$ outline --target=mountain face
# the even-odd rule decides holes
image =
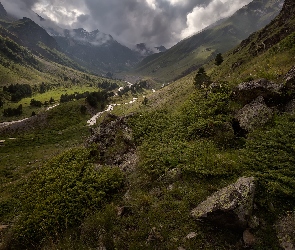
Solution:
[[[7,13],[3,6],[1,2],[0,3],[0,18],[6,17],[7,15]]]
[[[10,24],[6,26],[6,29],[13,33],[17,35],[17,36],[21,41],[22,45],[32,50],[34,50],[40,53],[41,52],[42,54],[39,44],[41,43],[51,49],[58,49],[58,45],[54,38],[53,38],[41,27],[30,19],[25,17],[22,19],[17,21]]]
[[[197,34],[180,42],[165,52],[145,58],[136,68],[136,74],[148,75],[163,80],[172,80],[184,75],[199,67],[209,60],[214,58],[215,54],[225,52],[237,45],[244,39],[248,37],[252,33],[262,28],[277,16],[282,7],[284,0],[255,0],[235,13],[235,14],[230,17],[218,22]]]
[[[295,9],[295,2],[292,0],[285,0],[282,10],[278,16],[268,25],[263,29],[253,34],[242,42],[233,52],[234,54],[240,52],[240,54],[243,49],[247,48],[249,53],[254,56],[270,48],[277,43],[295,31],[295,21],[294,17]]]
[[[106,44],[109,42],[114,41],[113,37],[110,35],[105,34],[99,31],[100,30],[95,30],[91,32],[88,32],[82,28],[78,28],[80,29],[69,30],[65,30],[64,33],[65,37],[69,39],[72,39],[76,41],[86,45],[89,44],[96,46],[98,46]]]
[[[74,60],[86,68],[93,72],[98,74],[110,72],[115,72],[119,70],[125,70],[139,61],[139,56],[137,52],[133,51],[127,47],[122,45],[115,40],[114,40],[112,36],[103,33],[97,30],[89,32],[83,29],[76,29],[72,30],[65,30],[63,35],[55,36],[54,37],[62,51],[73,60]]]
[[[7,18],[6,21],[0,21],[0,35],[2,39],[8,38],[15,42],[19,46],[25,47],[37,56],[41,56],[51,61],[80,70],[85,70],[79,65],[63,54],[60,48],[55,39],[48,34],[45,30],[29,18],[24,17],[24,18],[16,21],[13,19]]]

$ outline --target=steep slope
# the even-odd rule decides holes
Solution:
[[[172,80],[184,74],[187,74],[214,57],[218,53],[223,53],[232,48],[255,31],[263,27],[273,19],[279,12],[282,6],[283,0],[255,0],[241,9],[229,18],[225,19],[197,34],[180,42],[167,51],[144,59],[136,68],[136,73],[149,76],[163,80]]]
[[[272,80],[280,80],[281,76],[285,74],[294,62],[293,56],[294,52],[295,22],[294,13],[295,9],[293,1],[286,1],[281,12],[271,23],[261,30],[254,33],[246,39],[241,42],[241,44],[224,55],[225,60],[221,66],[213,68],[213,71],[209,70],[212,78],[217,79],[223,78],[225,80],[236,82],[243,81],[249,78],[266,78]],[[212,69],[212,64],[207,66],[207,67]]]
[[[5,18],[7,17],[7,13],[1,2],[0,3],[0,19]]]
[[[4,38],[7,37],[11,39],[20,45],[27,48],[37,55],[46,58],[51,61],[52,61],[71,67],[75,69],[84,70],[82,67],[62,53],[60,48],[54,38],[49,35],[45,30],[29,18],[25,18],[15,21],[6,21],[0,23],[1,29],[0,33]]]
[[[42,28],[30,19],[25,17],[22,19],[17,21],[10,24],[6,26],[7,30],[8,30],[13,33],[16,34],[21,41],[23,46],[27,47],[32,50],[37,51],[41,50],[40,49],[39,44],[42,43],[46,46],[51,49],[58,49],[58,45],[54,39]]]

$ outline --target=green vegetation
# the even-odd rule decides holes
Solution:
[[[74,98],[47,112],[38,114],[40,119],[28,127],[5,130],[1,135],[5,141],[0,150],[0,221],[10,226],[3,234],[4,242],[0,247],[10,249],[170,249],[243,249],[242,232],[213,225],[205,221],[193,220],[189,212],[211,194],[242,176],[254,176],[256,180],[255,208],[253,212],[260,222],[253,230],[256,239],[254,249],[280,249],[274,225],[278,218],[295,210],[295,173],[294,169],[295,159],[295,113],[286,113],[283,107],[273,108],[273,117],[266,124],[242,135],[237,134],[233,123],[237,113],[244,106],[234,98],[233,90],[238,83],[263,77],[282,84],[284,74],[293,66],[295,53],[294,32],[284,33],[284,38],[268,47],[260,51],[253,49],[253,44],[260,44],[261,37],[265,36],[265,30],[254,34],[240,46],[222,56],[224,61],[217,67],[214,59],[191,74],[154,92],[147,90],[151,83],[145,80],[123,90],[111,98],[111,102],[123,104],[115,107],[113,113],[119,115],[130,115],[124,117],[106,116],[106,120],[91,129],[91,145],[84,146],[86,139],[90,134],[85,122],[89,119],[88,108],[97,106],[97,111],[102,110],[109,93],[97,89],[103,86],[110,90],[120,82],[112,81],[106,83],[103,79],[66,68],[64,72],[56,65],[50,70],[58,73],[42,85],[44,91],[40,91],[40,85],[32,84],[33,96],[23,99],[17,103],[7,103],[10,96],[6,91],[0,94],[5,106],[25,104],[23,108],[26,113],[36,110],[30,104],[59,99],[62,95]],[[75,97],[88,91],[93,92],[86,101]],[[288,96],[295,98],[294,88],[288,88]],[[281,32],[275,25],[276,32],[271,33]],[[134,97],[137,102],[130,102]],[[125,174],[119,168],[126,170]]]
[[[110,200],[112,195],[118,192],[123,184],[124,178],[119,169],[102,168],[98,170],[94,170],[91,160],[90,152],[82,149],[74,149],[64,153],[59,156],[54,158],[41,168],[33,173],[20,190],[22,194],[20,200],[22,207],[21,215],[18,219],[14,228],[13,237],[13,245],[20,248],[35,247],[37,242],[42,245],[45,242],[55,241],[66,229],[75,227],[80,225],[84,218],[102,205],[104,200]]]

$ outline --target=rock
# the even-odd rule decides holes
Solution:
[[[243,104],[247,104],[249,103],[258,97],[261,96],[264,98],[267,103],[267,104],[272,106],[277,104],[278,103],[279,103],[282,98],[283,84],[277,84],[269,81],[265,79],[258,79],[260,80],[255,80],[248,82],[244,82],[240,84],[235,88],[234,88],[232,96],[236,100]]]
[[[271,108],[270,108],[266,105],[262,96],[260,96],[257,98],[249,104],[245,105],[242,109],[238,111],[235,117],[239,124],[240,128],[249,132],[252,131],[256,128],[262,126],[266,123],[272,118],[273,114],[273,112]]]
[[[218,225],[227,227],[237,229],[245,230],[248,225],[248,221],[252,213],[253,207],[253,203],[255,188],[254,177],[242,177],[237,180],[237,182],[226,187],[216,192],[190,212],[192,216],[197,219],[206,219]]]
[[[196,237],[197,235],[198,234],[194,232],[190,232],[185,238],[187,239],[191,239]]]
[[[256,239],[254,235],[248,230],[250,229],[246,229],[243,233],[243,240],[245,245],[247,246],[251,246],[255,245]]]
[[[91,147],[93,155],[97,157],[100,164],[104,165],[117,166],[123,170],[123,171],[130,172],[133,170],[136,165],[137,161],[136,149],[135,144],[132,138],[132,131],[128,124],[128,119],[133,115],[118,117],[112,114],[108,114],[105,119],[100,125],[99,129],[91,129],[91,136],[87,139],[86,144],[87,147]]]
[[[259,218],[255,216],[251,216],[251,217],[248,223],[250,228],[253,229],[255,229],[259,227],[260,223],[260,222]]]
[[[295,114],[295,99],[292,100],[287,104],[285,108],[285,112],[292,114]]]
[[[293,66],[289,71],[284,77],[284,78],[286,85],[287,88],[294,88],[295,86],[295,66]]]
[[[279,240],[281,247],[286,250],[295,250],[295,212],[294,212],[285,216],[278,221],[275,226],[277,232],[277,236]]]

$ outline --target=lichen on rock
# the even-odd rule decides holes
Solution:
[[[238,111],[235,117],[235,119],[239,122],[239,126],[243,129],[249,132],[254,130],[255,128],[260,127],[267,123],[272,117],[273,116],[273,112],[271,108],[270,108],[265,104],[264,99],[262,96],[260,96],[257,98],[249,104],[245,105],[243,108]]]
[[[197,219],[207,219],[220,225],[226,226],[243,230],[247,228],[249,219],[252,213],[254,196],[255,188],[255,184],[254,177],[242,177],[237,180],[237,182],[226,187],[216,192],[204,201],[191,211],[192,216]]]
[[[279,241],[282,248],[286,250],[295,250],[295,212],[291,213],[290,213],[280,219],[275,226],[277,232],[277,236]]]

